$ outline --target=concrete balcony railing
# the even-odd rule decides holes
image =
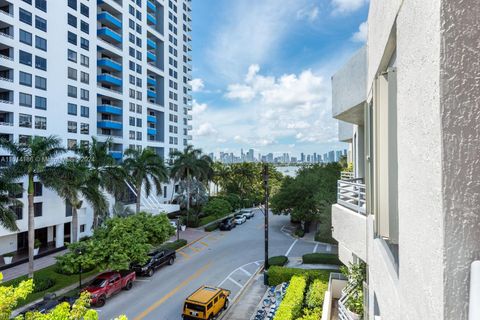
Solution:
[[[366,212],[366,196],[365,192],[366,188],[365,184],[359,182],[363,182],[363,177],[358,179],[342,180],[337,180],[337,203],[354,211],[365,216]]]
[[[349,171],[342,171],[341,174],[341,180],[351,180],[355,178],[354,175],[354,173]]]

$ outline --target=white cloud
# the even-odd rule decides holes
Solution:
[[[250,86],[239,84],[233,84],[228,86],[226,95],[225,96],[230,99],[238,99],[244,101],[242,102],[247,102],[252,100],[255,96],[255,92],[254,91]]]
[[[197,92],[202,91],[203,87],[204,89],[204,84],[203,80],[199,78],[195,78],[190,81],[191,87],[192,85],[192,90],[193,92]]]
[[[196,136],[202,137],[207,136],[212,136],[216,134],[217,132],[217,131],[211,123],[207,122],[203,123],[201,123],[197,129],[193,132],[195,135]]]
[[[369,0],[332,0],[332,4],[334,9],[333,12],[335,14],[345,14],[353,12],[359,9],[363,6],[369,2]]]
[[[190,113],[190,114],[195,115],[197,115],[203,113],[208,108],[207,104],[204,103],[200,104],[195,100],[193,100],[192,105],[192,109]]]
[[[368,26],[366,21],[362,23],[361,23],[357,32],[355,32],[352,36],[352,40],[356,42],[361,42],[363,43],[367,41],[368,30]]]
[[[310,22],[314,22],[319,16],[320,11],[318,7],[317,6],[313,6],[315,7],[312,7],[301,9],[297,11],[297,19],[300,20],[306,19],[307,20]]]

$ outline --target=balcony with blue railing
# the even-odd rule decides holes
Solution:
[[[149,24],[150,25],[156,25],[156,21],[157,22],[155,17],[151,14],[148,14],[147,12],[147,21]]]
[[[110,74],[99,74],[101,75],[97,75],[97,82],[101,83],[105,83],[111,85],[121,87],[122,85],[122,79],[117,77]]]
[[[97,35],[104,40],[108,42],[122,43],[122,38],[120,34],[113,30],[107,27],[103,27],[97,30]]]
[[[147,131],[148,135],[156,135],[157,133],[156,129],[154,128],[147,128]]]
[[[147,90],[147,94],[148,98],[156,98],[157,96],[155,92],[151,90]]]
[[[157,46],[155,41],[150,39],[147,39],[147,43],[148,47],[152,49],[156,49]]]
[[[97,108],[97,112],[114,115],[122,115],[123,113],[122,108],[115,106],[111,105],[107,105],[103,104],[105,105],[98,105]]]
[[[123,156],[122,151],[109,151],[109,153],[114,159],[118,160],[122,159]]]
[[[121,20],[120,20],[108,12],[105,11],[98,14],[97,15],[97,20],[108,26],[113,28],[117,28],[121,29],[122,28],[122,24]]]
[[[147,0],[147,8],[152,11],[155,12],[156,12],[156,6],[154,2],[155,1]]]
[[[151,123],[155,123],[157,122],[157,118],[155,116],[151,115],[147,115],[147,121]]]
[[[149,77],[147,77],[147,82],[149,85],[156,86],[157,82],[156,79]]]
[[[121,72],[122,70],[122,64],[118,62],[108,58],[100,58],[102,59],[98,59],[97,64],[98,67],[100,67],[115,71],[117,71]]]
[[[155,54],[151,52],[147,52],[147,59],[150,61],[156,61],[157,59],[156,55]]]
[[[112,120],[100,120],[102,121],[97,121],[97,127],[99,128],[106,129],[121,130],[123,127],[122,123],[118,121]]]

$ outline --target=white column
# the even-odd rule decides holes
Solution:
[[[58,248],[64,246],[64,224],[62,223],[63,224],[56,225],[56,248]]]
[[[47,227],[47,242],[50,243],[54,240],[54,236],[53,232],[54,226],[51,226]]]

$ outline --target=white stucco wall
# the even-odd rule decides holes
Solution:
[[[332,206],[332,224],[333,228],[332,235],[339,243],[364,261],[367,261],[366,250],[366,217],[342,206],[337,204]]]

